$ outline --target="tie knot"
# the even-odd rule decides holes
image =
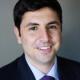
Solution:
[[[52,77],[50,76],[46,76],[46,75],[39,80],[56,80]]]

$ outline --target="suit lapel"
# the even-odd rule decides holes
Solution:
[[[35,78],[32,72],[27,63],[25,59],[25,56],[23,54],[20,59],[18,61],[18,71],[20,75],[19,76],[21,77],[20,80],[35,80]]]

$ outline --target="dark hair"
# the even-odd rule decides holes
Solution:
[[[62,10],[60,5],[58,1],[56,0],[19,0],[16,4],[14,8],[14,13],[13,11],[14,18],[14,22],[17,28],[20,29],[20,25],[22,20],[22,16],[23,16],[25,12],[31,11],[35,11],[45,7],[48,7],[57,12],[58,15],[61,23],[62,25]]]

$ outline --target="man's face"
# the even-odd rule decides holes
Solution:
[[[57,13],[49,8],[42,8],[42,9],[35,11],[31,12],[27,12],[23,15],[22,20],[20,27],[20,32],[21,36],[19,36],[19,32],[17,28],[15,27],[14,29],[19,43],[21,43],[23,47],[25,54],[31,63],[34,64],[34,63],[37,64],[48,64],[53,61],[56,54],[59,49],[61,41],[61,24],[58,16]]]

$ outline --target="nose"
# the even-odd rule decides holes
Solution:
[[[44,42],[48,42],[50,39],[49,32],[46,30],[42,30],[40,34],[41,34],[41,40]]]

